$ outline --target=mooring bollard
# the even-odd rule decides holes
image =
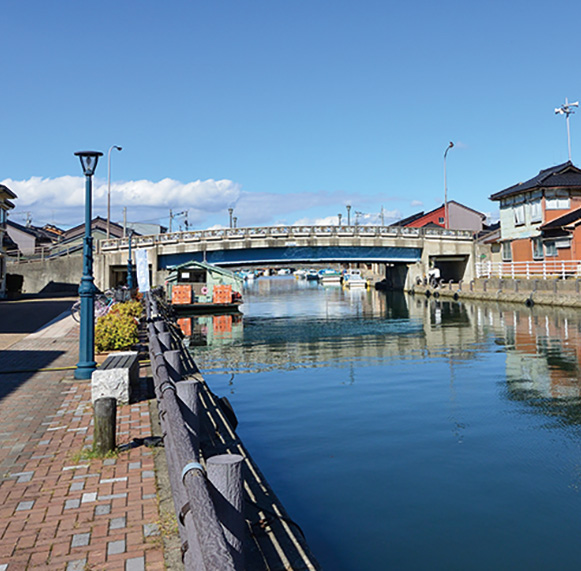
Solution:
[[[116,416],[117,402],[114,397],[103,397],[95,400],[94,407],[94,450],[99,454],[103,455],[116,449]]]
[[[243,510],[242,476],[241,471],[243,456],[236,454],[224,454],[208,458],[206,466],[210,492],[217,516],[223,528],[225,538],[234,562],[235,569],[240,571],[244,570],[244,563],[243,542],[245,530],[245,521]]]

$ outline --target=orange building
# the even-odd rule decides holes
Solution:
[[[500,202],[500,212],[502,259],[506,262],[517,262],[550,261],[559,262],[581,259],[581,232],[578,228],[581,222],[581,169],[568,162],[540,171],[538,175],[523,183],[519,183],[492,195],[489,199]]]

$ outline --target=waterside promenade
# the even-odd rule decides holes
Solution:
[[[74,571],[86,570],[129,571],[165,569],[153,450],[137,444],[152,434],[148,400],[117,408],[117,440],[119,445],[134,443],[128,450],[108,459],[91,458],[87,451],[92,445],[92,414],[90,381],[78,381],[73,378],[73,368],[78,358],[78,325],[66,314],[30,335],[23,325],[47,317],[46,308],[19,302],[0,302],[0,570],[44,569]],[[52,311],[60,307],[52,302]]]

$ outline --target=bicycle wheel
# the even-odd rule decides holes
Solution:
[[[78,323],[80,323],[80,310],[81,304],[80,300],[79,300],[75,302],[71,308],[71,314],[74,320]]]

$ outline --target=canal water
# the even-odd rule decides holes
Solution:
[[[349,291],[285,277],[259,278],[245,290],[244,316],[203,317],[190,323],[192,354],[213,391],[229,398],[240,422],[237,431],[294,520],[300,525],[315,555],[326,570],[404,570],[579,569],[581,558],[581,410],[579,370],[581,315],[577,310],[447,301],[367,290]]]

